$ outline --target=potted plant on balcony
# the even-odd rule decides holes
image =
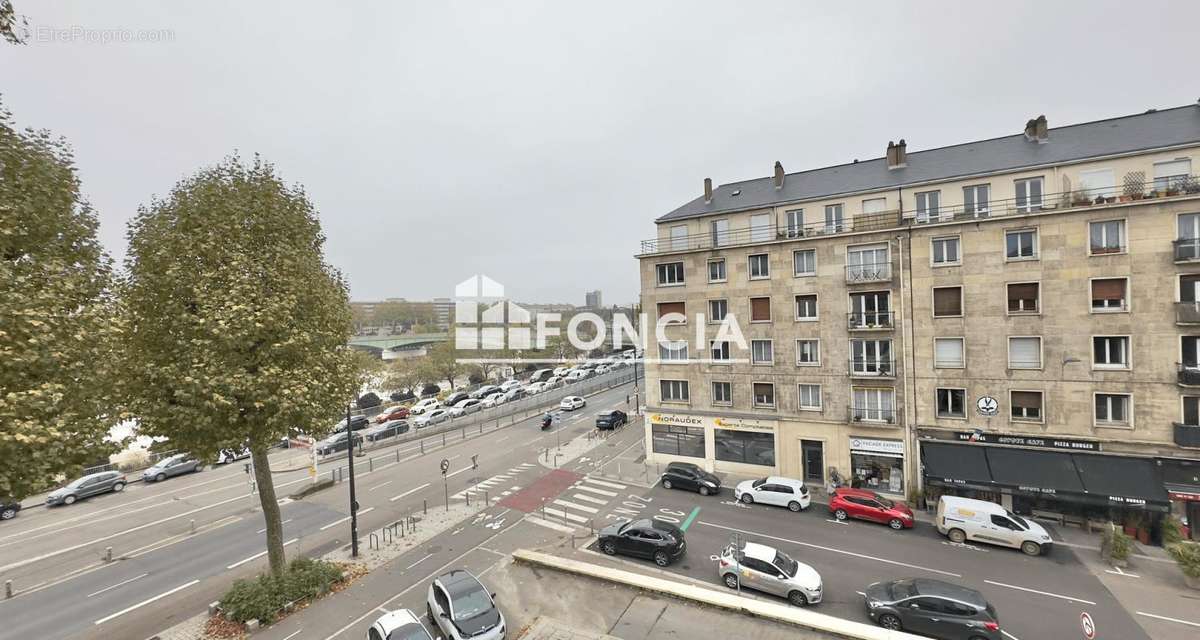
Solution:
[[[1184,193],[1192,195],[1200,193],[1200,182],[1193,176],[1183,176],[1179,181],[1180,187]]]
[[[1077,190],[1071,194],[1071,204],[1074,206],[1087,206],[1092,202],[1088,195],[1083,190]]]

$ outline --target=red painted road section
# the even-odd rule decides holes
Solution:
[[[529,486],[507,497],[499,502],[500,506],[516,509],[527,513],[532,512],[540,508],[544,501],[548,503],[583,477],[580,474],[560,469],[556,469],[536,480]]]

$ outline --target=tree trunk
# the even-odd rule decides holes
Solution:
[[[251,449],[256,484],[265,523],[268,556],[271,573],[278,578],[284,575],[286,564],[284,552],[281,516],[272,479],[266,447],[255,445]]]

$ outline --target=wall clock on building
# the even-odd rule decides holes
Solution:
[[[977,409],[980,414],[986,416],[993,416],[997,414],[998,410],[998,402],[994,397],[988,396],[981,396],[977,402]]]

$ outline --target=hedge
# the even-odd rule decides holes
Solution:
[[[219,605],[226,618],[243,623],[253,619],[265,625],[274,621],[285,605],[317,597],[328,592],[332,586],[345,579],[341,566],[326,561],[298,558],[290,563],[283,577],[278,579],[266,573],[253,579],[238,579],[221,599]]]

